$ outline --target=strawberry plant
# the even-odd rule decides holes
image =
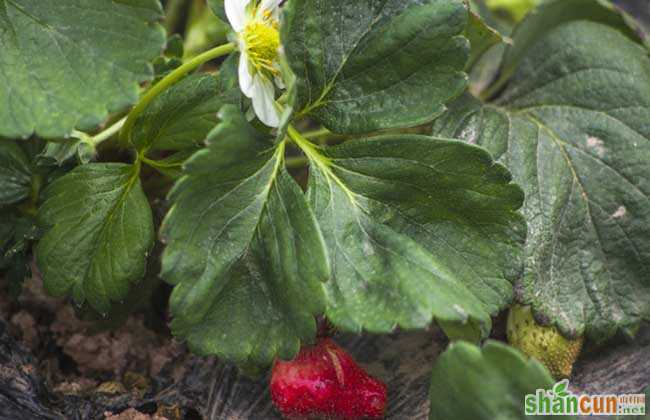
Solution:
[[[636,21],[603,0],[551,0],[539,2],[488,2],[487,6],[510,8],[517,25],[494,14],[483,2],[459,0],[195,0],[185,17],[175,1],[143,0],[0,0],[0,267],[16,296],[34,258],[47,291],[101,317],[123,316],[151,300],[153,287],[167,292],[170,332],[198,355],[214,355],[254,376],[272,368],[271,395],[285,416],[382,417],[388,399],[385,386],[362,369],[346,352],[318,331],[317,319],[325,319],[340,332],[381,334],[439,326],[452,341],[482,342],[490,336],[494,317],[513,306],[508,332],[511,345],[454,343],[433,368],[430,418],[453,418],[462,409],[467,418],[523,418],[523,395],[552,386],[552,376],[568,376],[581,346],[604,346],[619,333],[633,338],[642,322],[650,320],[650,63],[647,38]],[[495,378],[495,390],[481,389],[481,378]],[[481,408],[495,398],[505,404]],[[151,274],[168,284],[150,284]]]

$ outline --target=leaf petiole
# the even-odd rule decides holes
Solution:
[[[307,157],[305,156],[293,156],[285,158],[285,163],[287,168],[290,168],[295,169],[304,167],[308,165],[309,161]]]
[[[128,117],[124,117],[119,120],[104,130],[91,137],[92,145],[96,146],[108,139],[119,132],[125,123],[127,118]]]
[[[346,194],[352,203],[356,201],[354,193],[347,187],[331,169],[330,167],[332,163],[329,158],[322,154],[319,150],[319,146],[317,146],[312,143],[299,132],[293,125],[289,124],[287,131],[288,135],[293,141],[303,152],[309,161],[315,165],[337,183]]]
[[[328,129],[324,128],[320,128],[315,130],[302,133],[302,136],[308,139],[315,139],[328,136],[332,134]]]
[[[182,162],[169,163],[161,162],[151,159],[148,158],[141,154],[139,160],[155,168],[165,168],[180,167],[182,166]]]
[[[94,135],[90,135],[84,132],[76,130],[73,130],[72,137],[76,138],[89,145],[94,148],[104,141],[107,140],[120,131],[126,120],[126,117],[124,117],[119,120],[107,128],[100,132]]]
[[[229,43],[211,49],[191,59],[168,74],[148,91],[145,94],[129,113],[123,126],[120,132],[120,140],[124,143],[126,143],[136,120],[146,108],[152,100],[172,85],[179,81],[182,77],[202,64],[213,59],[226,55],[232,52],[236,49],[235,43]]]
[[[185,0],[170,0],[165,7],[165,26],[168,33],[173,34],[175,30],[180,18],[183,13],[183,8],[185,4]]]
[[[321,155],[318,151],[318,147],[312,143],[292,125],[289,125],[287,132],[289,136],[293,141],[305,154],[309,159],[314,161],[319,164],[327,166],[326,158]]]
[[[34,174],[31,179],[31,189],[29,197],[29,200],[24,203],[20,208],[23,213],[32,216],[36,216],[38,209],[38,202],[40,195],[41,190],[43,186],[43,176],[39,174]]]

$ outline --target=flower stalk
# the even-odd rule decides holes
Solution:
[[[213,59],[226,55],[234,51],[237,46],[233,43],[229,43],[211,49],[195,57],[172,71],[150,89],[146,93],[129,113],[125,122],[120,132],[120,139],[123,143],[127,143],[132,129],[137,119],[151,102],[159,95],[182,78],[187,74],[197,68],[202,64]]]

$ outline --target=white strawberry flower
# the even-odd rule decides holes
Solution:
[[[279,6],[282,0],[225,0],[224,4],[227,17],[233,29],[237,34],[237,40],[240,52],[239,71],[239,82],[242,92],[252,100],[254,111],[258,118],[266,125],[272,127],[278,127],[280,120],[279,113],[275,100],[275,82],[281,88],[283,87],[279,79],[280,69],[278,59],[280,52],[279,19]]]

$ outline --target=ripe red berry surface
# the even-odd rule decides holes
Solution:
[[[352,357],[330,339],[326,337],[313,346],[304,346],[296,358],[290,361],[277,360],[273,368],[271,383],[271,396],[274,404],[287,419],[326,417],[330,419],[345,420],[375,418],[383,418],[386,404],[386,385],[378,379],[372,377],[354,361]]]

